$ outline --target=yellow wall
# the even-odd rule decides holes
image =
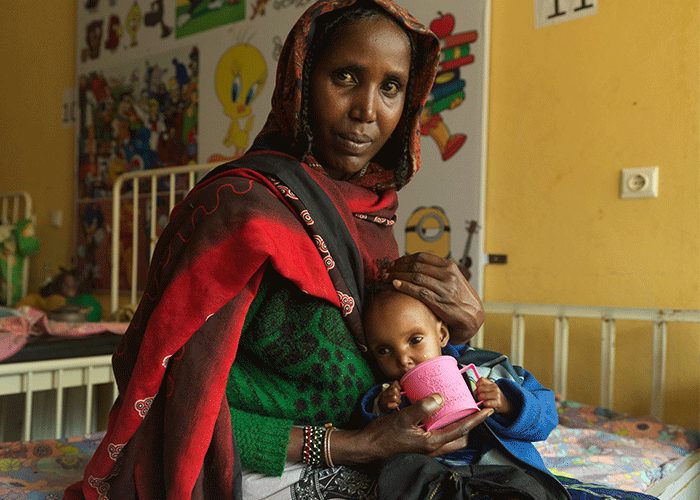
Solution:
[[[700,309],[700,111],[698,101],[700,78],[700,14],[697,1],[601,0],[598,15],[535,30],[532,1],[492,0],[492,24],[486,230],[486,252],[508,254],[508,265],[487,267],[484,292],[487,300],[643,307],[657,306]],[[38,222],[38,233],[45,246],[32,263],[31,287],[71,259],[73,235],[74,130],[60,127],[63,90],[75,85],[75,2],[6,2],[0,21],[0,57],[5,69],[0,84],[0,190],[25,189],[33,193]],[[700,344],[698,329],[670,331],[668,379],[667,420],[700,428]],[[620,331],[615,405],[642,414],[648,405],[645,374],[638,376],[634,362],[650,341],[650,334],[631,324]],[[653,165],[660,166],[660,197],[652,200],[620,200],[617,194],[620,168]],[[569,388],[571,398],[596,403],[595,385],[589,382],[586,353],[598,347],[596,327],[584,341],[573,341],[572,370],[578,383]],[[552,374],[537,367],[551,356],[551,332],[536,323],[526,347],[526,365],[548,384]],[[486,341],[506,351],[507,322],[493,320]],[[59,230],[49,226],[49,211],[62,209],[65,223]]]
[[[0,80],[0,179],[0,191],[25,190],[32,194],[37,221],[37,235],[43,244],[40,253],[31,260],[30,289],[36,290],[38,285],[46,276],[54,274],[60,265],[70,265],[73,245],[74,177],[74,129],[61,127],[64,90],[75,86],[75,41],[76,7],[74,2],[58,1],[44,2],[3,1],[3,13],[0,17],[0,60],[2,64],[2,76]],[[63,226],[55,229],[48,224],[51,210],[61,210],[63,214]]]
[[[532,1],[492,1],[492,19],[486,229],[486,252],[508,254],[508,265],[486,267],[485,298],[492,301],[700,309],[700,18],[698,1],[600,0],[597,15],[535,30]],[[700,331],[696,330],[670,333],[668,379],[673,394],[666,401],[668,419],[700,428]],[[640,343],[649,344],[651,338],[640,330],[618,334],[618,365],[615,404],[639,412],[646,411],[628,384],[648,384],[647,364],[632,372]],[[638,166],[660,166],[659,198],[623,201],[618,195],[620,169]],[[525,365],[533,369],[542,351],[551,352],[551,334],[527,342]],[[597,332],[572,357],[575,363],[598,353]],[[597,403],[597,388],[588,383],[574,387],[571,393]]]

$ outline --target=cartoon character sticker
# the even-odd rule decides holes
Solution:
[[[415,209],[407,220],[405,230],[405,244],[407,253],[428,252],[447,259],[450,255],[450,246],[451,244],[449,220],[445,211],[441,207],[437,206],[426,207],[422,206]]]
[[[123,34],[123,30],[120,19],[117,15],[112,14],[109,18],[107,30],[107,35],[105,41],[105,49],[115,52],[119,46],[119,42]]]
[[[138,40],[137,36],[139,31],[142,19],[142,13],[138,4],[135,0],[127,14],[126,21],[126,30],[129,35],[131,41],[130,46],[134,47],[138,45]]]
[[[266,12],[266,6],[269,0],[257,0],[251,4],[252,12],[250,18],[252,20],[257,16],[264,16]]]
[[[179,38],[245,19],[245,2],[242,0],[177,0],[176,13],[176,37]]]
[[[439,16],[430,23],[430,28],[439,37],[441,44],[441,50],[439,68],[428,100],[420,115],[421,125],[421,134],[432,138],[438,147],[443,161],[447,161],[457,153],[466,142],[467,136],[462,133],[452,134],[442,117],[442,113],[456,108],[461,105],[465,98],[466,81],[460,76],[460,68],[474,62],[474,55],[470,53],[470,44],[477,40],[478,35],[477,31],[469,31],[453,34],[455,19],[452,14],[444,14],[438,12]]]
[[[82,50],[81,57],[82,62],[85,62],[89,59],[93,60],[99,58],[103,31],[103,20],[99,19],[100,20],[95,20],[89,23],[86,27],[85,35],[86,47]]]
[[[237,157],[245,151],[249,144],[249,135],[253,125],[252,103],[261,92],[266,82],[268,71],[266,62],[261,52],[254,46],[247,43],[240,43],[231,47],[224,52],[217,65],[215,72],[215,83],[216,93],[225,114],[230,120],[230,125],[223,142],[226,147],[233,148],[233,155],[229,157],[222,155],[212,155],[208,161],[215,161]]]
[[[150,56],[147,60],[98,71],[91,71],[79,77],[79,93],[80,127],[78,145],[79,199],[109,197],[114,180],[121,172],[173,165],[182,165],[198,159],[198,69],[199,49],[183,47],[175,51]]]
[[[151,2],[150,9],[144,16],[144,22],[145,26],[150,27],[160,26],[161,30],[160,37],[165,38],[172,32],[172,28],[166,25],[163,20],[164,10],[163,0],[155,0]]]

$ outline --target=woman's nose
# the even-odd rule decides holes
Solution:
[[[364,88],[360,88],[357,92],[353,101],[353,106],[351,110],[351,117],[362,122],[374,122],[376,119],[376,103],[375,101],[376,97],[372,89]]]

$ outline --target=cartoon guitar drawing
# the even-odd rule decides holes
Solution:
[[[472,242],[474,234],[478,231],[479,227],[476,220],[467,221],[467,231],[468,233],[464,251],[462,257],[458,260],[458,265],[463,274],[469,279],[471,278],[471,273],[470,269],[472,265],[472,260],[469,255]]]

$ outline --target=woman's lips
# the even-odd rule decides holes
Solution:
[[[346,152],[354,154],[360,154],[367,150],[372,145],[372,140],[368,136],[351,134],[338,134],[337,137],[340,145]]]

